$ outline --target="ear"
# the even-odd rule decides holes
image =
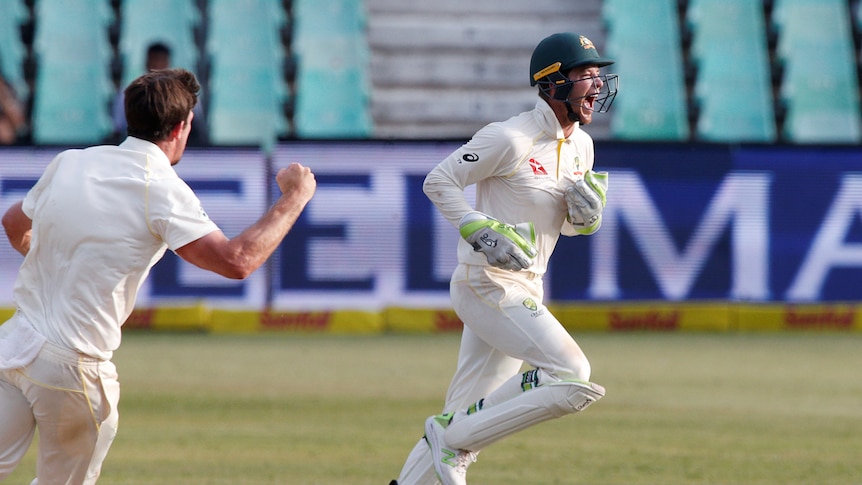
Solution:
[[[171,138],[178,138],[183,129],[186,122],[187,121],[182,121],[178,123],[177,123],[172,129],[170,133]]]

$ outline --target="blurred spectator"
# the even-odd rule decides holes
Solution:
[[[154,42],[148,46],[146,54],[145,68],[147,72],[171,68],[171,51],[169,46],[161,42]],[[115,97],[112,110],[114,136],[121,140],[126,137],[127,123],[124,107],[124,92],[125,86],[122,86]],[[200,100],[193,110],[195,118],[191,134],[188,141],[190,145],[199,145],[207,143],[206,124]]]
[[[26,120],[25,111],[23,105],[12,88],[0,74],[0,145],[7,145],[14,144],[26,129]]]

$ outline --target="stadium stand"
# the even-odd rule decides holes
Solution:
[[[372,135],[372,123],[370,115],[370,89],[368,71],[370,53],[366,33],[367,20],[363,2],[358,0],[294,0],[292,5],[293,25],[293,48],[297,59],[296,88],[297,93],[294,120],[297,137],[305,138],[366,138]]]
[[[393,0],[366,0],[368,11],[368,37],[371,51],[372,111],[376,136],[382,138],[466,138],[485,124],[533,107],[537,99],[535,89],[529,86],[528,64],[532,50],[539,41],[550,33],[576,28],[586,35],[601,49],[604,44],[604,34],[597,20],[601,9],[601,0],[537,0],[526,2],[519,0],[439,0],[432,2]],[[601,138],[608,128],[608,117],[596,117],[596,125],[590,130]]]
[[[776,138],[774,105],[764,13],[761,3],[749,0],[690,0],[686,17],[693,35],[690,52],[697,71],[694,90],[698,111],[696,129],[697,139],[724,142],[750,141],[757,142],[773,142]]]
[[[38,144],[88,144],[101,142],[112,130],[106,106],[111,95],[113,86],[106,70],[94,65],[79,64],[60,65],[42,64],[39,68],[35,89],[33,112],[33,141]]]
[[[122,65],[121,86],[126,85],[144,72],[146,50],[151,43],[160,42],[168,46],[171,51],[171,66],[185,68],[199,75],[198,62],[199,53],[195,39],[195,30],[199,27],[201,20],[200,12],[193,0],[122,0],[120,6],[120,31],[118,47],[120,61]]]
[[[75,2],[60,0],[39,0],[34,4],[35,29],[33,43],[33,53],[38,65],[33,96],[33,141],[39,144],[93,143],[101,141],[111,130],[107,107],[114,90],[110,69],[112,50],[107,29],[114,21],[114,14],[106,0],[82,0]]]
[[[624,139],[681,141],[689,137],[689,129],[679,23],[676,0],[655,0],[648,2],[637,0],[605,0],[602,11],[602,18],[608,30],[607,51],[609,56],[616,59],[616,64],[608,68],[620,75],[621,90],[613,108],[612,132],[615,138]]]
[[[285,11],[280,0],[211,0],[208,5],[206,51],[210,68],[209,79],[209,133],[211,141],[217,145],[259,145],[269,150],[279,138],[288,135],[289,128],[285,113],[289,92],[284,76],[286,57],[282,36],[287,20]]]
[[[779,33],[777,54],[783,65],[784,74],[781,86],[781,96],[788,109],[783,132],[789,141],[805,143],[817,142],[858,143],[861,137],[859,87],[856,50],[853,43],[852,22],[848,3],[844,0],[774,0],[773,20]]]
[[[862,0],[560,0],[439,0],[432,2],[409,0],[3,0],[0,4],[0,70],[28,105],[34,143],[88,143],[102,136],[109,103],[103,101],[106,84],[117,90],[141,72],[147,43],[161,39],[173,49],[173,64],[194,71],[202,81],[211,142],[218,145],[247,144],[271,145],[277,138],[465,138],[487,123],[532,107],[537,99],[523,67],[537,41],[553,31],[576,30],[588,36],[602,52],[618,60],[608,71],[620,74],[621,90],[609,115],[596,117],[589,130],[595,139],[675,141],[825,143],[852,144],[862,141],[859,86]],[[92,119],[85,133],[75,124]],[[76,88],[75,79],[91,83]]]

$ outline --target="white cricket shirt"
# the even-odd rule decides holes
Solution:
[[[473,210],[464,197],[464,188],[476,184],[476,210],[509,224],[532,222],[536,229],[538,254],[528,271],[541,276],[546,272],[548,261],[561,234],[576,235],[574,227],[566,221],[567,207],[564,197],[565,190],[592,168],[594,160],[594,148],[592,138],[576,124],[573,133],[567,138],[563,136],[563,130],[549,105],[540,98],[534,109],[515,116],[505,121],[488,124],[477,132],[471,140],[455,151],[433,169],[426,177],[423,190],[445,218],[457,228],[460,220],[465,214]],[[461,238],[458,248],[458,261],[463,264],[488,265],[485,255],[474,251],[470,244]]]
[[[174,170],[165,154],[155,144],[129,136],[120,146],[101,146],[61,152],[51,163],[24,199],[23,212],[33,220],[31,245],[22,265],[14,288],[14,299],[19,312],[15,318],[23,317],[48,341],[97,358],[110,359],[121,340],[121,326],[133,310],[138,291],[152,267],[168,248],[175,250],[218,229],[202,209],[199,199]]]

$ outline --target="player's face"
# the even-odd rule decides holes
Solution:
[[[598,96],[604,83],[600,76],[600,69],[596,66],[588,66],[572,69],[569,73],[568,78],[573,82],[573,86],[569,96],[572,107],[579,116],[581,125],[585,125],[591,122],[597,96]]]

